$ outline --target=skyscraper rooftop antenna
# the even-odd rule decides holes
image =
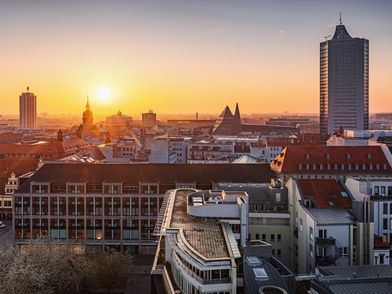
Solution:
[[[340,11],[340,15],[339,20],[341,26],[342,24],[342,14]]]

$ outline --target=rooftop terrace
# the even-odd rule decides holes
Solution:
[[[193,217],[187,213],[187,206],[188,196],[194,192],[190,190],[180,190],[176,192],[171,220],[170,228],[177,229],[182,229],[186,240],[199,254],[208,259],[223,259],[230,258],[222,226],[217,219],[207,218],[209,219]]]

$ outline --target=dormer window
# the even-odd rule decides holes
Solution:
[[[321,169],[319,170],[323,170],[323,164],[320,164],[319,168]]]
[[[344,170],[345,169],[345,165],[343,164],[341,164],[341,170]]]
[[[373,164],[369,164],[369,169],[372,170],[373,170]]]
[[[309,170],[309,164],[306,164],[306,170]]]
[[[362,170],[366,170],[366,164],[362,164]]]
[[[351,159],[351,154],[349,153],[348,152],[346,158],[349,159]]]
[[[313,170],[316,170],[316,164],[313,164]]]
[[[387,164],[384,164],[384,170],[388,169],[387,168]]]
[[[368,153],[368,157],[367,155],[368,159],[369,159],[373,158],[372,157],[370,153]]]
[[[334,164],[334,169],[337,170],[338,166],[337,164]]]

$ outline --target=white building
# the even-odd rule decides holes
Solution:
[[[373,225],[370,221],[370,216],[360,209],[358,215],[355,215],[354,200],[348,190],[340,180],[330,179],[295,179],[291,178],[287,183],[289,199],[289,204],[293,235],[292,244],[293,269],[299,273],[315,273],[315,267],[332,265],[341,266],[369,264],[373,263]]]
[[[176,155],[176,163],[186,163],[187,161],[187,144],[186,140],[182,137],[169,137],[168,140],[169,140],[168,144],[169,152],[170,154],[175,153]]]
[[[244,192],[238,192],[183,190],[171,190],[166,193],[164,201],[154,232],[161,236],[153,267],[152,274],[162,274],[167,288],[179,288],[182,293],[236,293],[237,285],[237,266],[236,259],[241,257],[237,244],[237,240],[241,245],[245,245],[247,233],[248,195]],[[175,285],[168,279],[168,270],[173,278]],[[170,268],[164,264],[170,263]]]

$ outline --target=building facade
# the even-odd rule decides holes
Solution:
[[[332,133],[340,128],[349,129],[357,129],[366,130],[369,126],[369,42],[367,39],[351,37],[341,22],[336,28],[333,38],[320,43],[320,131],[321,135],[325,140]]]
[[[48,238],[64,244],[78,245],[86,248],[100,246],[115,246],[134,253],[150,254],[155,252],[157,238],[152,234],[166,191],[177,188],[188,188],[211,189],[214,182],[269,182],[272,175],[267,165],[201,165],[163,164],[104,164],[70,163],[48,163],[41,168],[12,195],[14,203],[13,212],[13,225],[15,232],[14,240],[17,245],[28,244],[31,240],[39,238]]]

